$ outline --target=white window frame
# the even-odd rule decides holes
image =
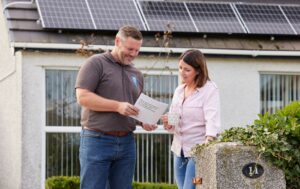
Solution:
[[[260,97],[261,89],[261,83],[260,81],[261,75],[265,74],[268,75],[277,75],[292,76],[300,76],[300,72],[294,72],[278,71],[259,71],[259,80],[258,78],[259,82],[259,114],[263,113],[261,111],[262,107],[261,102],[261,95]]]
[[[46,71],[49,70],[60,70],[65,71],[72,70],[70,71],[77,70],[80,68],[78,66],[66,67],[49,66],[45,66],[43,70],[43,92],[44,92],[42,96],[43,100],[43,104],[42,104],[44,112],[43,115],[43,124],[44,122],[42,129],[42,142],[41,140],[42,145],[41,172],[41,183],[42,189],[46,188],[45,187],[46,175],[46,137],[47,133],[80,133],[81,131],[81,127],[77,126],[47,126],[46,123]],[[144,73],[145,73],[149,75],[169,75],[170,71],[159,70],[155,70],[139,69]],[[158,125],[158,128],[154,131],[151,132],[151,134],[170,134],[165,130],[164,130],[162,125]],[[141,128],[142,127],[137,126],[135,131],[133,132],[136,133],[143,134],[148,132]],[[177,75],[178,77],[178,83],[180,83],[180,78],[178,74],[178,70],[170,70],[172,71],[172,75]]]

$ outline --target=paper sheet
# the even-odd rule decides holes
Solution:
[[[168,104],[160,102],[142,93],[137,100],[134,106],[138,108],[139,110],[139,114],[136,116],[129,116],[135,119],[144,123],[151,124],[156,124],[160,118],[161,116],[166,110],[168,106]]]

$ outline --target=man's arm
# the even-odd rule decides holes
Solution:
[[[137,115],[139,110],[128,102],[121,102],[104,98],[88,90],[79,88],[76,88],[76,91],[77,103],[89,109],[94,111],[107,112],[117,112],[121,114],[126,116],[133,115]]]

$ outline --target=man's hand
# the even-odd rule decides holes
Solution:
[[[146,124],[144,123],[143,122],[142,127],[143,129],[147,131],[152,131],[156,129],[157,127],[157,125]]]
[[[128,116],[133,115],[135,116],[138,115],[139,109],[132,105],[132,104],[125,102],[120,102],[117,109],[117,112],[121,114],[122,115]]]

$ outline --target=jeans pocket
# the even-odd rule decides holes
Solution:
[[[94,145],[92,144],[97,144],[97,141],[101,140],[103,138],[103,134],[98,132],[87,130],[83,129],[81,132],[80,137],[81,135],[80,144],[80,151],[84,150],[86,147],[87,146]]]

